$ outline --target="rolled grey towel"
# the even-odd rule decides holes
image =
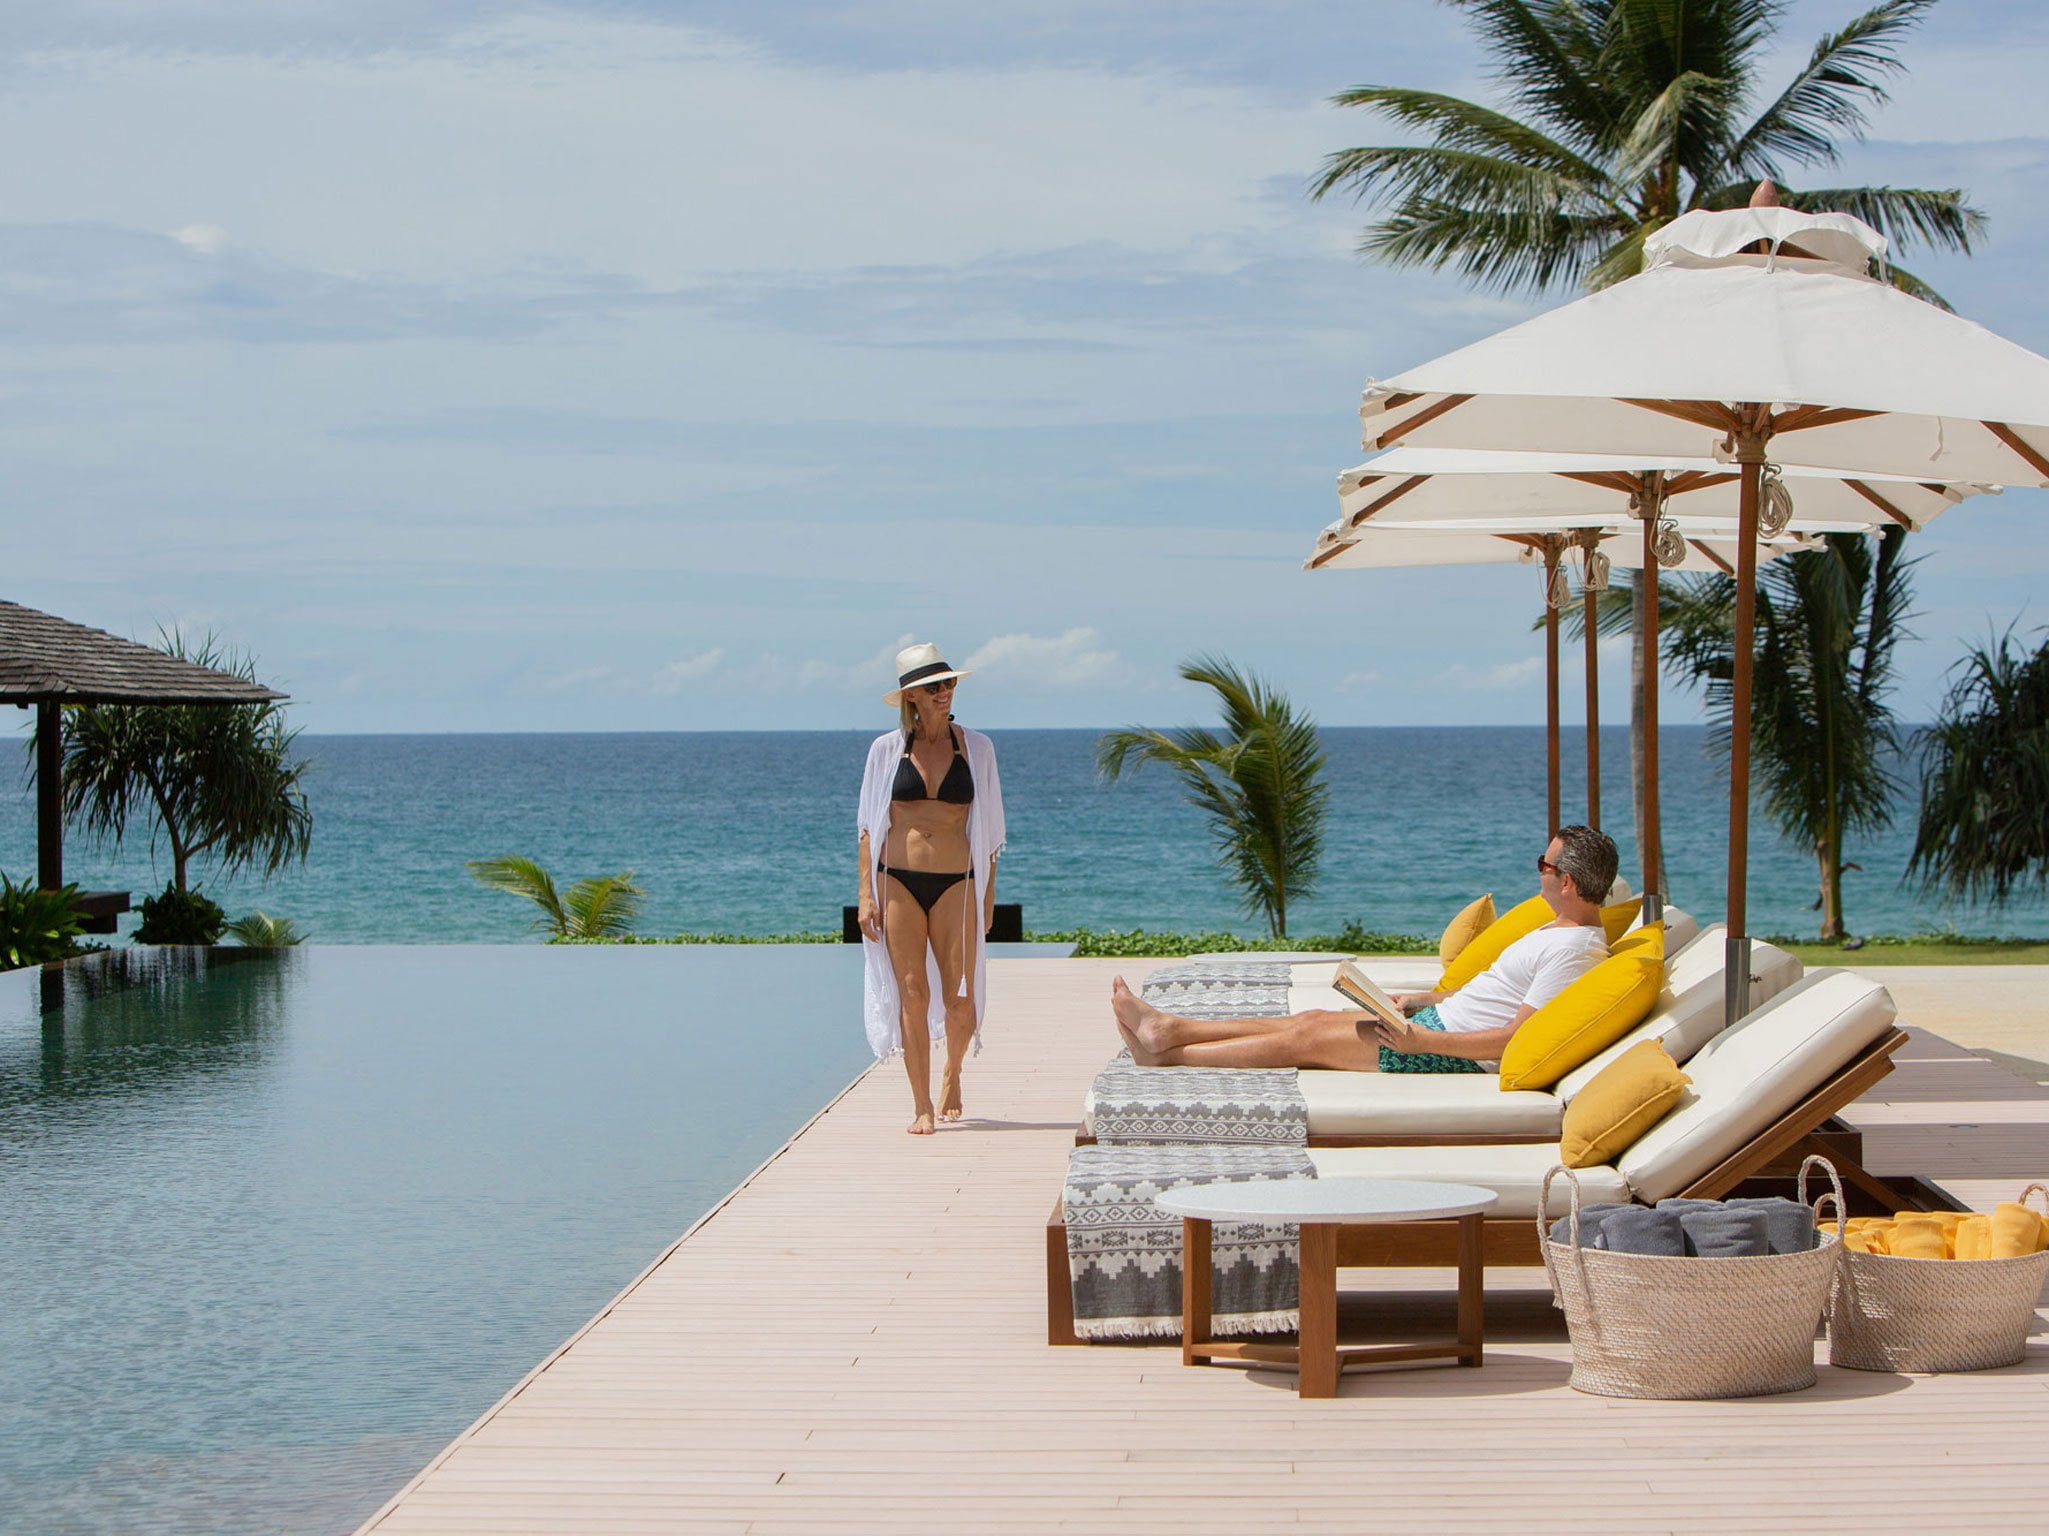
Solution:
[[[1709,1208],[1677,1212],[1677,1219],[1684,1233],[1685,1251],[1688,1256],[1713,1258],[1722,1257],[1763,1256],[1770,1252],[1768,1215],[1762,1209],[1712,1203]]]
[[[1630,1202],[1597,1202],[1584,1204],[1580,1207],[1580,1228],[1581,1246],[1598,1247],[1595,1237],[1605,1216],[1616,1211],[1637,1208]],[[1569,1214],[1553,1223],[1549,1232],[1549,1240],[1563,1245],[1570,1242],[1571,1219]]]
[[[1769,1225],[1770,1253],[1785,1254],[1810,1250],[1818,1246],[1818,1229],[1813,1209],[1799,1202],[1782,1196],[1734,1198],[1725,1203],[1733,1207],[1753,1207],[1764,1211]]]
[[[1686,1248],[1681,1212],[1657,1208],[1630,1207],[1611,1212],[1604,1218],[1594,1240],[1589,1246],[1613,1252],[1662,1256],[1685,1256]]]
[[[1679,1212],[1700,1209],[1720,1209],[1724,1205],[1722,1201],[1679,1197],[1672,1197],[1656,1202],[1657,1209]]]

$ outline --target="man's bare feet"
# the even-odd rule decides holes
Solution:
[[[942,1122],[957,1122],[963,1118],[963,1099],[961,1081],[958,1073],[943,1074],[938,1119]]]
[[[935,1133],[934,1116],[928,1110],[917,1112],[907,1129],[909,1135],[931,1135]]]
[[[1120,975],[1113,980],[1111,1003],[1118,1028],[1137,1065],[1160,1065],[1162,1053],[1171,1045],[1167,1038],[1167,1017],[1133,993]]]

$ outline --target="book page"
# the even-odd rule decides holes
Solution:
[[[1353,961],[1347,960],[1339,965],[1333,984],[1336,990],[1369,1011],[1391,1023],[1400,1024],[1406,1017],[1402,1010],[1386,992],[1361,971]]]

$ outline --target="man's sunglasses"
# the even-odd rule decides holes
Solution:
[[[1536,860],[1536,866],[1540,875],[1547,873],[1554,874],[1561,874],[1560,867],[1539,855]]]

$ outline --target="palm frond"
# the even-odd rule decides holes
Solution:
[[[1888,100],[1886,82],[1905,69],[1896,47],[1932,6],[1935,0],[1887,0],[1818,41],[1806,65],[1730,147],[1721,164],[1731,173],[1778,176],[1784,164],[1828,164],[1839,158],[1836,137],[1861,138],[1870,110]]]
[[[228,924],[223,931],[225,936],[232,937],[242,946],[269,948],[296,946],[303,942],[303,934],[291,919],[270,916],[258,909]]]
[[[617,874],[583,879],[572,885],[563,903],[567,918],[566,935],[573,937],[613,937],[629,932],[640,911],[644,893],[632,880],[633,870]]]
[[[1958,667],[1936,723],[1918,736],[1923,772],[1919,821],[1907,871],[1928,890],[2002,905],[2019,893],[2049,885],[2049,645],[2026,654],[2016,652],[2011,628],[1991,643],[1972,648]]]
[[[1597,186],[1607,179],[1602,167],[1555,138],[1508,115],[1460,98],[1433,92],[1393,87],[1361,86],[1331,96],[1331,104],[1372,109],[1409,128],[1429,131],[1434,148],[1479,154]],[[1326,171],[1312,189],[1318,199],[1343,181]]]
[[[1478,287],[1500,293],[1535,292],[1575,278],[1591,264],[1589,259],[1610,246],[1623,224],[1620,220],[1587,218],[1537,211],[1520,213],[1473,209],[1431,199],[1414,198],[1363,231],[1360,253],[1392,265],[1438,269],[1449,266]]]
[[[1603,40],[1596,24],[1605,6],[1561,0],[1448,0],[1472,18],[1481,43],[1494,62],[1494,77],[1511,98],[1541,120],[1591,146],[1610,142],[1616,128],[1611,102],[1597,78]]]
[[[1968,204],[1965,190],[1881,187],[1819,188],[1781,194],[1786,205],[1809,211],[1846,211],[1877,229],[1895,249],[1906,250],[1921,246],[1970,254],[1975,240],[1983,239],[1988,224],[1982,211]]]
[[[527,899],[541,909],[542,916],[534,926],[548,928],[559,934],[568,930],[568,916],[551,874],[533,858],[519,855],[506,855],[489,859],[466,861],[466,868],[479,882],[490,888]]]

